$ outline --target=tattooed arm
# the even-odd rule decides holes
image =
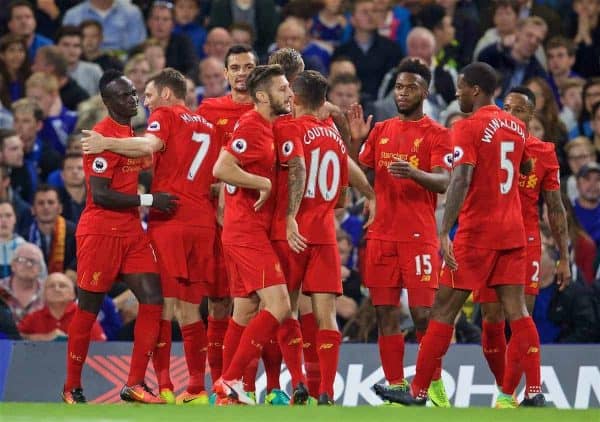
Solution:
[[[288,196],[287,219],[287,239],[291,249],[296,252],[300,252],[306,248],[306,240],[299,232],[298,225],[296,221],[296,217],[304,194],[306,175],[306,170],[304,158],[300,157],[294,157],[287,162],[288,166]]]
[[[548,218],[553,237],[559,249],[560,258],[557,264],[557,281],[560,291],[567,287],[571,280],[568,245],[568,231],[566,213],[562,200],[560,190],[544,190],[542,192],[548,212]]]
[[[443,216],[442,227],[440,238],[444,259],[449,268],[453,271],[458,267],[454,256],[452,244],[449,238],[449,234],[457,219],[465,199],[471,183],[474,167],[467,164],[461,164],[454,169],[451,176],[450,184],[447,191],[445,211]]]

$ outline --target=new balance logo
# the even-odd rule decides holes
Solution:
[[[78,362],[83,362],[83,357],[75,354],[71,352],[69,355],[70,359],[71,359]]]
[[[539,353],[539,348],[532,346],[531,348],[530,346],[527,352],[527,354],[532,354]]]
[[[329,349],[333,348],[333,344],[331,343],[324,343],[319,346],[319,350],[328,349]]]
[[[294,338],[287,344],[290,346],[297,345],[301,343],[302,342],[302,338]]]

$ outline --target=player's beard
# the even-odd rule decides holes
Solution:
[[[400,114],[407,116],[412,114],[417,110],[422,107],[422,101],[418,102],[415,103],[404,108],[401,108],[395,100],[395,104],[397,109]]]
[[[292,111],[291,110],[290,108],[286,106],[284,102],[275,102],[273,97],[269,94],[269,98],[271,105],[272,113],[278,116],[288,114]]]

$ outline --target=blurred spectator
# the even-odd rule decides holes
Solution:
[[[358,248],[363,236],[363,222],[361,218],[349,212],[349,208],[352,204],[352,200],[351,195],[347,195],[346,202],[347,200],[346,206],[342,208],[335,208],[335,214],[336,222],[343,231],[345,233],[351,237],[353,248]],[[356,254],[354,250],[353,253],[349,255],[348,261],[342,261],[342,264],[346,265],[350,268],[354,268],[356,263]]]
[[[574,138],[578,136],[585,136],[591,139],[593,132],[591,125],[591,115],[593,106],[600,101],[600,77],[593,77],[586,81],[582,91],[583,109],[580,115],[576,126],[569,134],[569,138]]]
[[[244,22],[234,22],[229,28],[229,32],[231,36],[233,44],[253,45],[255,41],[255,37],[254,32],[251,25]]]
[[[11,310],[14,321],[18,323],[27,315],[40,309],[43,307],[43,275],[46,271],[41,250],[36,245],[26,242],[16,248],[11,264],[12,275],[0,280],[0,298],[8,305]]]
[[[577,182],[578,198],[574,201],[573,208],[576,217],[586,231],[595,242],[597,247],[600,243],[600,165],[595,162],[591,162],[582,166],[577,175]]]
[[[115,56],[105,51],[101,50],[101,46],[103,41],[103,29],[101,24],[95,20],[85,20],[80,24],[80,28],[82,36],[82,58],[89,62],[95,63],[100,66],[104,70],[112,69],[123,70],[123,63]]]
[[[562,106],[559,116],[562,122],[564,123],[569,134],[575,130],[580,116],[583,111],[583,103],[582,94],[585,81],[581,78],[568,78],[564,83],[559,86],[560,98]]]
[[[225,68],[223,62],[213,57],[207,57],[200,62],[199,69],[199,78],[201,85],[196,90],[195,88],[197,101],[199,104],[203,98],[219,97],[227,94],[227,81],[224,75]]]
[[[1,253],[0,258],[0,278],[4,278],[11,275],[11,265],[16,249],[22,244],[26,242],[22,237],[15,233],[16,221],[16,217],[15,210],[11,202],[4,200],[0,200],[0,249]]]
[[[74,128],[77,120],[77,114],[67,109],[63,104],[59,95],[58,86],[58,82],[54,76],[38,72],[32,75],[26,82],[26,96],[38,104],[42,110],[45,117],[43,127],[39,135],[41,138],[49,142],[50,146],[56,150],[59,154],[64,155],[67,138]]]
[[[21,198],[19,194],[13,191],[11,187],[11,181],[10,174],[7,168],[3,166],[0,166],[0,201],[8,201],[12,204],[15,211],[17,222],[17,227],[20,229],[27,222],[28,216],[30,213],[30,205]]]
[[[166,66],[166,56],[165,49],[161,43],[157,39],[153,38],[148,38],[141,46],[141,50],[147,61],[150,66],[150,74],[154,75],[158,73],[163,70]]]
[[[584,137],[578,137],[568,142],[564,147],[564,149],[570,174],[565,183],[567,196],[572,203],[578,196],[576,180],[576,176],[582,167],[585,165],[595,161],[596,157],[594,147],[588,138]]]
[[[569,31],[569,35],[574,41],[577,46],[576,60],[574,68],[581,75],[586,78],[600,75],[600,3],[596,0],[573,0],[573,8],[576,14],[576,21],[574,26]]]
[[[232,45],[233,42],[230,34],[225,28],[219,27],[214,27],[208,32],[206,41],[204,45],[204,51],[207,57],[215,57],[223,63],[227,52]]]
[[[7,304],[0,297],[0,339],[21,340],[21,337],[14,320],[11,310]]]
[[[205,28],[200,23],[200,8],[197,0],[174,0],[174,13],[175,25],[172,33],[185,35],[191,42],[193,46],[197,57],[201,59],[205,55],[203,47],[206,40],[207,32]]]
[[[37,245],[41,250],[49,272],[64,272],[68,270],[74,270],[76,266],[75,224],[61,216],[62,207],[58,190],[50,185],[40,185],[34,195],[32,207],[33,222],[21,235],[28,241]]]
[[[13,102],[21,98],[25,95],[24,83],[31,73],[31,66],[30,61],[27,55],[27,45],[23,36],[12,34],[8,34],[0,38],[0,63],[4,66],[8,79],[10,94],[10,98]]]
[[[491,14],[493,22],[493,27],[489,28],[478,41],[473,54],[473,59],[477,58],[483,49],[493,44],[508,46],[514,44],[515,35],[517,28],[519,8],[516,0],[496,0],[492,2],[491,10]]]
[[[0,164],[9,170],[11,181],[12,190],[17,193],[25,200],[30,202],[33,191],[31,175],[28,170],[24,165],[23,142],[18,135],[13,129],[0,129]]]
[[[390,39],[398,44],[401,48],[403,55],[406,50],[406,38],[411,28],[411,11],[399,4],[393,3],[400,3],[389,0],[374,0],[375,18],[377,22],[378,33],[382,36]]]
[[[37,23],[37,32],[51,39],[53,38],[57,30],[62,24],[64,13],[70,8],[80,3],[80,0],[37,0],[32,2],[36,6],[35,15]]]
[[[148,115],[143,105],[145,97],[144,92],[146,83],[151,74],[151,68],[149,62],[143,54],[137,54],[129,58],[125,65],[124,70],[125,76],[131,80],[136,90],[139,99],[137,115],[132,120],[132,124],[134,127],[138,125],[146,125]]]
[[[99,82],[103,72],[99,65],[81,60],[82,52],[82,33],[78,26],[62,26],[56,34],[56,42],[58,47],[66,59],[68,66],[68,75],[91,96],[96,95],[99,91]]]
[[[546,45],[545,49],[548,63],[548,81],[560,110],[561,105],[559,87],[572,78],[580,76],[572,70],[575,60],[576,47],[572,40],[561,36],[555,36],[550,39]]]
[[[357,72],[356,67],[352,61],[348,58],[344,56],[337,56],[331,60],[329,73],[328,78],[330,82],[338,76],[342,74],[348,74],[356,76]]]
[[[165,51],[166,62],[166,66],[174,68],[186,75],[194,77],[193,73],[197,70],[197,58],[194,46],[188,37],[181,33],[173,32],[175,26],[173,6],[171,3],[163,1],[155,1],[150,9],[147,21],[147,25],[149,30],[149,35],[158,41]]]
[[[519,14],[519,19],[525,19],[531,17],[538,17],[542,19],[546,22],[548,28],[549,34],[561,34],[561,24],[559,15],[551,8],[542,4],[538,1],[526,0],[516,0],[520,7]]]
[[[9,109],[11,103],[9,85],[9,77],[6,71],[3,67],[0,67],[0,128],[13,128],[13,117]]]
[[[336,300],[336,307],[338,323],[339,327],[343,327],[349,319],[355,315],[363,297],[360,288],[362,281],[359,273],[350,266],[352,261],[353,245],[351,237],[344,230],[338,230],[336,234],[338,249],[340,255],[343,292]]]
[[[416,18],[420,25],[428,29],[433,33],[435,40],[435,52],[434,56],[437,63],[442,66],[447,66],[456,69],[461,68],[460,55],[460,46],[458,42],[455,38],[456,30],[452,22],[452,18],[441,5],[434,4],[430,4],[424,6]]]
[[[329,66],[329,53],[315,43],[309,42],[307,31],[301,20],[297,19],[293,17],[289,17],[279,25],[277,29],[276,44],[274,50],[285,48],[291,48],[301,53],[305,66],[305,70],[315,70],[327,76]]]
[[[328,100],[340,108],[343,112],[347,112],[352,104],[360,102],[361,82],[355,75],[349,74],[340,74],[330,81],[328,96]]]
[[[367,298],[362,302],[355,315],[342,329],[342,336],[344,341],[362,343],[377,343],[378,337],[378,333],[375,308],[372,303],[371,299]]]
[[[37,23],[35,19],[33,6],[28,0],[17,0],[10,3],[8,7],[8,20],[7,25],[9,32],[16,35],[20,35],[25,37],[28,48],[29,59],[34,59],[38,49],[44,46],[51,45],[52,41],[40,34],[36,33],[36,27]]]
[[[24,163],[31,177],[32,184],[32,188],[35,192],[39,179],[46,180],[48,174],[57,168],[60,160],[60,155],[44,140],[39,136],[43,126],[44,115],[42,110],[36,102],[28,98],[23,98],[13,104],[12,109],[14,116],[14,127],[16,131],[23,143]]]
[[[101,22],[104,34],[102,47],[106,49],[126,51],[143,42],[147,34],[142,15],[138,7],[125,1],[105,0],[86,0],[66,11],[63,21],[63,25],[79,25],[86,20],[93,20]]]
[[[547,33],[547,25],[541,18],[535,17],[531,17],[519,22],[513,47],[507,47],[495,44],[487,47],[481,51],[477,60],[485,62],[489,64],[497,70],[504,78],[502,82],[502,89],[499,95],[503,99],[509,90],[514,87],[520,85],[525,81],[536,76],[546,78],[547,74],[537,58],[534,56],[535,52],[540,46]]]
[[[547,134],[549,126],[545,116],[538,111],[536,111],[533,116],[528,126],[529,132],[535,137],[539,139],[547,139]]]
[[[245,22],[251,26],[256,37],[254,47],[260,57],[266,55],[268,47],[274,40],[279,21],[279,17],[273,0],[213,0],[210,15],[210,28],[220,27],[227,28],[231,26],[234,22]]]
[[[378,34],[373,0],[356,0],[353,4],[351,22],[353,29],[353,35],[351,39],[337,48],[334,53],[334,57],[341,55],[348,57],[353,61],[357,69],[357,75],[362,83],[363,93],[367,95],[372,102],[376,97],[378,88],[386,72],[398,64],[402,55],[399,45],[388,39]]]
[[[70,154],[79,155],[83,154],[81,142],[82,134],[78,133],[79,134],[70,135],[67,142],[66,155]],[[64,187],[64,182],[62,174],[62,166],[48,175],[47,184],[54,187],[58,189]],[[88,127],[91,131],[92,125]]]
[[[62,176],[64,183],[63,187],[58,188],[60,202],[62,205],[62,211],[61,215],[67,220],[74,223],[76,225],[85,206],[86,200],[86,191],[85,178],[83,168],[83,157],[81,154],[67,153],[64,158],[62,168]]]
[[[458,49],[457,61],[460,68],[470,63],[472,58],[477,41],[481,35],[478,22],[470,9],[471,2],[467,2],[456,0],[437,0],[437,3],[445,9],[446,15],[450,17],[451,21],[451,25],[455,31],[454,38],[456,41]]]
[[[346,27],[348,23],[343,13],[341,0],[324,0],[322,9],[312,17],[309,33],[312,38],[328,44],[332,50],[340,44]]]
[[[92,129],[94,125],[108,115],[106,107],[102,101],[101,96],[98,94],[81,103],[80,104],[77,111],[78,119],[73,133],[79,133],[83,130],[88,130]],[[69,151],[69,138],[67,141],[67,154]]]
[[[190,78],[186,77],[186,91],[185,104],[188,109],[194,111],[197,109],[199,103],[197,98],[196,91],[196,86],[194,82]]]
[[[67,338],[68,329],[77,309],[75,301],[76,297],[75,286],[72,280],[60,272],[56,272],[49,275],[44,284],[43,292],[44,300],[44,307],[37,311],[31,313],[21,320],[18,326],[20,332],[24,339],[34,341],[48,341],[63,340]],[[106,341],[106,336],[97,320],[92,327],[90,341]]]
[[[79,103],[89,98],[89,94],[76,82],[68,75],[68,64],[67,60],[58,47],[54,46],[46,46],[39,49],[36,54],[32,68],[34,72],[42,72],[49,76],[53,75],[56,79],[59,88],[60,98],[67,109],[75,111]]]

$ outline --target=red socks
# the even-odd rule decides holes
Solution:
[[[421,342],[417,359],[417,365],[416,374],[411,385],[411,390],[414,397],[426,397],[427,391],[435,373],[437,368],[441,368],[441,364],[442,358],[447,351],[451,341],[454,327],[450,324],[446,324],[435,320],[430,320],[427,331]]]
[[[159,390],[167,389],[172,390],[174,388],[170,378],[170,359],[172,339],[172,321],[162,320],[160,322],[159,335],[157,345],[152,357],[152,360],[157,380],[159,386]]]
[[[440,362],[440,366],[437,367],[432,377],[432,380],[440,380],[441,378],[441,373],[442,369],[441,360]],[[418,330],[417,329],[415,333],[416,335],[417,343],[420,344],[425,334],[425,331]]]
[[[320,386],[321,378],[319,359],[317,352],[317,342],[316,338],[318,329],[317,321],[313,313],[308,313],[310,314],[301,315],[300,319],[303,341],[304,362],[307,380],[307,386],[312,397],[318,398],[318,394]]]
[[[227,330],[224,339],[223,343],[222,364],[222,372],[225,372],[229,366],[238,347],[243,333],[246,327],[238,324],[230,317]]]
[[[513,394],[520,380],[522,373],[525,372],[526,382],[526,396],[529,396],[541,393],[540,358],[540,346],[538,333],[534,323],[531,317],[526,317],[510,322],[512,335],[507,350],[507,363],[502,388],[502,392],[506,394]]]
[[[211,378],[213,383],[221,376],[223,365],[223,347],[225,335],[229,324],[229,318],[219,319],[215,319],[209,316],[208,318],[207,337],[208,342],[207,351],[207,357],[211,373]]]
[[[303,344],[299,321],[292,318],[288,318],[280,324],[277,334],[278,343],[285,362],[291,376],[292,386],[294,389],[300,383],[306,384],[306,378],[303,372],[302,361]]]
[[[137,318],[134,330],[134,343],[131,357],[130,370],[127,385],[131,386],[142,383],[144,380],[148,363],[156,347],[159,335],[161,314],[162,314],[162,305],[140,304]]]
[[[482,324],[482,335],[481,340],[483,353],[494,376],[498,386],[502,387],[506,363],[506,348],[507,346],[505,332],[505,323],[504,321],[497,323],[488,322],[484,320]]]
[[[222,376],[225,380],[241,379],[247,365],[254,359],[260,356],[263,346],[274,336],[279,325],[279,321],[267,310],[261,310],[253,319],[244,331],[239,342],[239,346],[235,352],[232,360]]]
[[[181,329],[183,340],[184,351],[189,374],[189,380],[187,392],[191,394],[198,394],[205,390],[204,382],[206,365],[207,343],[207,338],[205,328],[202,320],[197,322],[183,326]]]
[[[259,356],[251,360],[246,366],[244,370],[243,377],[244,390],[247,392],[252,392],[256,391],[256,380],[259,362]],[[263,351],[266,345],[266,343],[263,347]]]
[[[317,351],[320,364],[321,377],[321,381],[319,390],[319,394],[327,393],[330,399],[334,400],[334,384],[339,358],[339,352],[341,340],[341,332],[334,330],[319,330],[317,334]]]
[[[389,384],[398,384],[402,382],[404,378],[403,363],[405,345],[404,336],[401,334],[386,336],[380,334],[378,341],[380,357],[385,377]]]
[[[78,306],[76,312],[70,324],[68,331],[67,362],[67,372],[66,381],[64,387],[65,392],[81,387],[81,372],[86,359],[89,347],[91,331],[97,316],[89,312],[82,310]]]
[[[280,378],[282,358],[282,350],[276,337],[269,340],[263,347],[262,356],[267,382],[267,393],[272,391],[274,389],[280,389]],[[278,332],[278,334],[281,330],[281,325]]]

